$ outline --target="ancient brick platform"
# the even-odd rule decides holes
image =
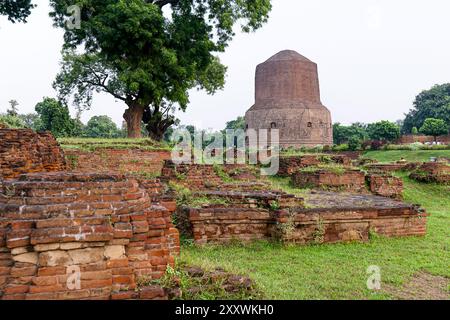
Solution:
[[[197,197],[207,197],[211,199],[221,198],[225,203],[219,204],[207,204],[197,208],[188,207],[180,208],[177,212],[177,217],[178,225],[182,233],[193,237],[196,243],[203,244],[210,242],[225,243],[235,240],[244,241],[249,241],[263,239],[270,237],[269,230],[269,225],[274,223],[273,216],[273,210],[303,207],[303,199],[280,191],[255,191],[251,192],[233,191],[204,191],[193,194]]]
[[[166,160],[162,171],[161,180],[166,183],[171,181],[184,186],[192,190],[201,190],[219,188],[222,190],[222,187],[225,183],[222,176],[219,175],[214,165],[200,164],[177,164],[170,160]],[[257,170],[252,170],[247,165],[231,164],[226,164],[219,167],[223,175],[236,182],[241,182],[242,187],[246,183],[248,183],[249,189],[252,184],[255,186],[264,184],[264,181],[258,180]],[[235,183],[226,183],[226,189],[233,189],[237,184]]]
[[[442,162],[428,162],[430,163],[425,163],[420,166],[413,172],[410,175],[411,178],[421,182],[431,182],[443,184],[450,184],[450,165],[446,163]]]
[[[174,181],[181,185],[183,185],[193,190],[199,189],[203,189],[212,187],[217,186],[223,181],[217,174],[215,170],[213,165],[187,164],[176,164],[170,160],[166,160],[164,164],[162,171],[161,179],[165,182]]]
[[[192,209],[183,209],[190,227],[194,239],[197,244],[216,243],[226,243],[235,240],[246,242],[261,239],[266,239],[270,237],[268,225],[273,223],[273,219],[270,211],[266,209],[254,208],[210,207],[206,208]]]
[[[184,208],[180,213],[179,219],[183,224],[182,229],[199,244],[211,243],[226,243],[234,240],[243,241],[248,241],[260,239],[273,239],[288,243],[304,244],[309,243],[329,243],[351,241],[367,241],[371,231],[388,237],[407,236],[422,236],[426,234],[426,214],[421,208],[383,197],[368,195],[356,195],[328,192],[313,192],[307,195],[306,201],[307,207],[297,200],[279,203],[279,208],[271,208],[262,201],[249,201],[250,196],[238,198],[226,205],[206,205],[200,208]]]
[[[0,179],[14,178],[25,173],[62,171],[66,169],[66,163],[63,152],[52,135],[48,132],[37,133],[30,129],[0,129]]]
[[[102,148],[91,152],[72,149],[65,149],[68,164],[71,170],[83,172],[113,172],[126,174],[147,175],[160,175],[165,160],[171,159],[171,155],[170,151],[161,150],[123,149],[106,149]]]
[[[280,156],[280,166],[279,170],[278,175],[283,176],[287,176],[292,174],[296,172],[300,169],[311,166],[316,166],[321,164],[332,163],[338,164],[346,166],[351,166],[351,158],[344,155],[330,154],[324,155],[311,155],[289,156]]]
[[[295,187],[302,188],[316,188],[326,190],[353,192],[359,193],[362,192],[366,192],[365,179],[365,173],[356,169],[344,169],[344,172],[338,173],[333,172],[323,169],[318,168],[316,171],[309,172],[301,171],[292,174],[292,182]]]
[[[403,182],[400,178],[393,176],[389,174],[382,174],[369,173],[366,177],[367,182],[370,190],[373,194],[381,196],[393,198],[398,199],[402,199],[403,187]]]
[[[365,165],[365,168],[370,171],[385,172],[389,172],[400,171],[404,169],[408,164],[408,162],[397,162],[395,163],[376,163]]]
[[[21,175],[18,180],[4,181],[0,191],[0,299],[89,299],[164,298],[164,290],[154,287],[136,291],[136,284],[140,278],[153,279],[163,276],[167,265],[173,265],[175,256],[179,253],[179,236],[171,221],[171,212],[159,204],[151,201],[150,197],[137,181],[118,174],[56,173]]]

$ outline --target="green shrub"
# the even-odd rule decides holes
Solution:
[[[349,138],[348,145],[349,150],[354,151],[361,149],[361,142],[358,136],[353,136]]]
[[[342,144],[338,145],[334,145],[332,149],[332,150],[336,152],[343,151],[348,151],[349,149],[349,145],[347,144]]]

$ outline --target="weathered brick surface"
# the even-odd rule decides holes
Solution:
[[[0,178],[14,178],[25,173],[62,171],[66,169],[66,164],[63,152],[50,132],[45,132],[37,133],[30,129],[0,129]]]
[[[366,165],[365,168],[371,171],[386,172],[391,172],[403,170],[408,164],[408,162],[404,161],[406,162],[386,163],[375,163]]]
[[[73,150],[67,149],[65,152],[68,164],[70,169],[83,172],[114,172],[126,174],[132,173],[135,174],[151,174],[158,175],[160,174],[165,160],[171,159],[170,151],[160,150],[162,151],[152,150],[130,149],[106,149],[102,148],[91,152],[87,151]]]
[[[321,104],[318,75],[316,64],[294,51],[285,50],[280,52],[261,64],[257,66],[255,78],[255,104],[245,113],[246,128],[258,130],[275,128],[279,130],[280,148],[294,147],[324,145],[332,145],[333,138],[331,114],[327,108]]]
[[[213,165],[205,165],[195,164],[191,165],[187,164],[176,164],[170,160],[166,160],[164,165],[161,178],[164,182],[174,181],[191,189],[202,189],[209,188],[220,185],[222,180],[217,174],[214,169]]]
[[[315,166],[326,163],[330,163],[340,164],[346,166],[351,166],[351,158],[344,155],[330,154],[325,155],[312,155],[290,156],[280,156],[280,166],[278,174],[282,176],[290,175],[298,171],[299,169],[311,166]]]
[[[450,184],[450,167],[447,163],[435,162],[428,162],[430,163],[425,163],[420,166],[413,172],[410,175],[411,178],[422,182],[433,182],[443,184]]]
[[[426,214],[414,206],[400,205],[398,207],[384,208],[329,208],[307,209],[299,209],[292,212],[284,211],[280,211],[276,213],[275,219],[277,223],[270,226],[272,236],[279,239],[284,242],[304,244],[307,243],[330,243],[352,241],[368,241],[370,231],[385,236],[393,237],[408,236],[422,236],[426,234]]]
[[[200,208],[180,208],[177,212],[177,224],[182,233],[193,237],[197,243],[203,244],[209,242],[227,242],[233,240],[247,241],[261,239],[268,237],[268,224],[274,223],[272,216],[272,210],[302,207],[304,204],[303,199],[280,191],[255,191],[251,192],[235,191],[201,191],[203,192],[194,193],[194,197],[198,196],[212,198],[221,198],[226,204],[207,204]]]
[[[134,290],[138,277],[144,276],[151,279],[162,276],[168,265],[173,265],[175,256],[179,253],[178,231],[171,223],[171,211],[151,200],[145,189],[142,189],[137,181],[118,174],[49,173],[23,175],[17,180],[4,181],[0,191],[0,297],[4,299],[106,299],[129,296],[120,292]],[[80,272],[79,286],[71,287],[69,281],[74,271]]]
[[[301,188],[314,188],[328,190],[355,192],[366,192],[365,179],[365,173],[358,170],[347,169],[342,173],[336,173],[325,170],[319,169],[317,171],[311,172],[297,172],[292,175],[292,182],[294,186]]]
[[[400,178],[393,176],[389,174],[378,174],[372,173],[365,176],[368,183],[370,191],[376,195],[388,197],[392,198],[401,199],[403,191],[403,182]]]
[[[170,160],[166,160],[162,171],[161,180],[165,182],[173,181],[180,185],[183,185],[192,190],[199,190],[219,188],[221,189],[224,183],[223,180],[216,171],[215,167],[212,165],[200,164],[177,164]],[[232,164],[227,164],[220,167],[224,174],[235,180],[242,182],[242,187],[246,183],[264,184],[264,181],[258,181],[257,174],[258,170],[253,170],[246,165]],[[227,184],[227,189],[233,189],[233,184]]]
[[[432,143],[435,141],[435,137],[431,136],[417,135],[403,135],[394,143],[399,144],[409,144],[417,142],[426,143]],[[440,136],[436,137],[436,141],[439,142],[443,144],[450,144],[450,135],[443,135],[445,136]]]
[[[204,244],[209,242],[224,243],[235,240],[244,241],[249,241],[267,238],[270,236],[268,226],[269,224],[274,223],[269,210],[258,208],[234,208],[224,207],[220,208],[214,207],[209,208],[193,209],[184,209],[192,228],[192,232],[195,242],[199,244]]]
[[[271,238],[282,241],[302,244],[307,243],[327,243],[351,241],[366,241],[371,231],[387,236],[421,236],[426,234],[426,214],[421,208],[383,197],[368,195],[346,195],[330,192],[316,192],[308,195],[308,205],[313,208],[305,208],[302,200],[294,198],[286,203],[281,202],[278,209],[271,208],[263,202],[252,202],[247,200],[230,202],[226,205],[207,205],[201,208],[185,208],[178,212],[179,216],[177,220],[182,222],[182,230],[188,235],[192,236],[197,243],[202,244],[210,242],[217,243],[229,242],[233,240],[246,241]]]

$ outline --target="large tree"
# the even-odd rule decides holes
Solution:
[[[400,137],[400,129],[398,125],[392,122],[388,121],[380,121],[378,122],[367,125],[367,130],[370,138],[374,140],[378,140],[388,142],[392,142]]]
[[[102,115],[100,116],[95,116],[90,119],[87,124],[84,130],[84,136],[94,138],[117,138],[120,136],[120,132],[116,125],[109,116]]]
[[[434,141],[436,142],[437,140],[437,136],[444,135],[448,133],[448,127],[444,120],[441,119],[427,118],[424,122],[423,126],[420,128],[420,132],[426,135],[429,135],[434,137]]]
[[[333,134],[334,144],[338,145],[349,142],[350,138],[358,138],[360,142],[367,139],[368,137],[367,129],[367,125],[362,123],[354,123],[349,126],[342,125],[339,123],[333,123]]]
[[[61,96],[66,98],[73,93],[75,104],[89,106],[94,92],[105,92],[124,102],[128,107],[124,114],[129,137],[140,137],[142,119],[147,125],[147,129],[153,138],[161,139],[164,133],[176,120],[173,114],[176,109],[185,110],[189,102],[188,91],[193,88],[205,89],[210,95],[223,87],[226,69],[215,55],[219,52],[223,52],[234,35],[233,27],[237,22],[241,22],[242,31],[249,32],[257,29],[267,20],[271,7],[270,0],[101,0],[84,0],[81,10],[81,28],[67,29],[65,23],[68,6],[72,5],[73,0],[50,0],[54,9],[51,14],[54,18],[56,25],[65,28],[65,49],[62,70],[54,84]],[[84,48],[82,53],[74,50]]]
[[[55,137],[68,137],[74,135],[75,126],[75,122],[70,116],[68,107],[57,100],[52,98],[45,97],[42,101],[35,105],[35,110],[40,118],[40,126],[37,130],[51,131]]]
[[[0,15],[6,15],[10,21],[14,23],[17,22],[26,22],[26,18],[28,17],[31,12],[31,10],[34,6],[31,0],[0,0]]]
[[[414,102],[414,107],[406,116],[402,129],[402,133],[412,133],[413,127],[421,128],[427,118],[443,119],[450,130],[450,83],[433,86],[430,90],[426,90],[420,93],[416,98]]]

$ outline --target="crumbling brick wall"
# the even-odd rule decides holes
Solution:
[[[358,170],[346,170],[342,173],[331,172],[326,170],[318,169],[317,171],[309,172],[297,172],[292,175],[292,182],[294,186],[301,188],[315,188],[328,190],[355,192],[366,192],[365,179],[365,173]]]
[[[251,192],[233,191],[203,191],[194,194],[194,196],[207,197],[211,199],[222,198],[223,204],[206,204],[199,208],[186,207],[180,208],[177,212],[177,224],[182,232],[188,236],[192,236],[197,243],[202,244],[209,242],[217,242],[222,243],[234,240],[247,241],[262,239],[270,237],[268,225],[275,223],[273,217],[273,210],[303,207],[304,203],[303,199],[290,194],[278,191],[255,191]]]
[[[183,209],[191,226],[194,239],[197,244],[205,244],[209,242],[220,243],[226,243],[234,240],[245,241],[249,241],[261,239],[265,239],[269,237],[269,232],[268,225],[274,223],[269,210],[258,208],[240,208],[218,207],[210,206],[212,207],[194,209],[194,208]]]
[[[51,133],[47,132],[37,133],[30,129],[0,129],[0,179],[14,178],[19,176],[20,174],[38,172],[45,172],[62,171],[66,169],[66,164],[63,152]]]
[[[374,194],[381,196],[393,198],[398,199],[402,199],[403,187],[403,182],[400,178],[393,176],[389,174],[381,174],[369,173],[366,177],[370,191]]]
[[[156,176],[160,175],[164,162],[171,158],[170,151],[162,150],[122,149],[107,149],[101,148],[93,152],[73,149],[66,149],[65,152],[68,164],[70,169],[82,172],[113,172],[126,174],[130,174],[152,175]]]
[[[410,175],[411,178],[421,182],[433,182],[443,184],[450,184],[450,167],[447,163],[439,162],[428,162],[430,163],[425,163],[420,166],[414,171]]]
[[[332,163],[347,166],[351,166],[351,158],[344,155],[332,154],[317,155],[309,154],[311,155],[287,156],[281,156],[279,162],[280,160],[280,165],[278,175],[285,176],[290,175],[298,171],[299,169],[312,166],[317,166],[321,164],[325,164]]]
[[[408,162],[404,161],[406,162],[386,163],[376,163],[365,165],[366,169],[371,171],[386,172],[402,171],[408,164]]]
[[[213,165],[193,164],[176,164],[170,160],[166,160],[162,172],[161,179],[166,182],[173,181],[190,189],[195,190],[209,188],[220,185],[223,181],[217,174]]]
[[[144,290],[143,296],[136,295],[136,284],[141,276],[153,280],[162,276],[168,265],[173,265],[175,256],[179,253],[179,241],[178,230],[172,225],[171,212],[164,207],[152,201],[146,191],[140,187],[137,181],[118,174],[49,173],[24,175],[17,180],[4,181],[0,191],[0,299],[86,299],[162,298],[164,293],[157,289]]]
[[[389,207],[315,208],[283,208],[275,211],[259,207],[243,207],[239,205],[233,205],[226,207],[213,205],[201,208],[185,208],[183,218],[184,228],[188,229],[193,237],[194,241],[199,244],[212,243],[226,243],[234,240],[249,241],[260,239],[272,239],[287,243],[305,244],[310,243],[331,243],[353,241],[367,241],[371,231],[389,237],[412,236],[422,236],[426,234],[426,213],[417,207],[401,204]]]
[[[298,209],[290,212],[286,211],[278,211],[275,216],[276,223],[270,226],[272,236],[284,242],[304,244],[307,243],[330,243],[352,241],[368,241],[370,232],[390,237],[409,236],[422,236],[426,234],[426,213],[413,206],[405,205],[399,205],[396,207],[390,207],[382,208],[378,207],[356,208],[336,208]]]

